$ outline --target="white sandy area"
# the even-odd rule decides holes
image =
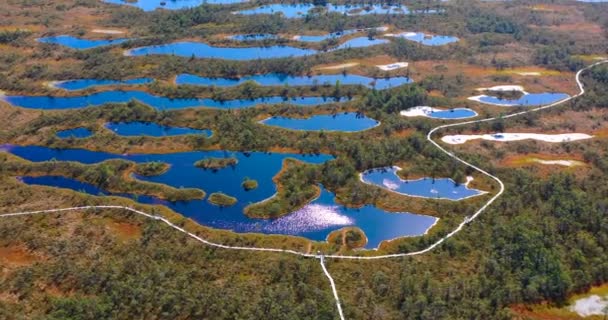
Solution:
[[[322,67],[317,69],[324,70],[331,70],[347,68],[352,67],[359,65],[359,63],[355,62],[350,62],[352,63],[346,63],[332,66]]]
[[[575,301],[574,305],[570,306],[569,309],[570,311],[575,312],[582,317],[586,317],[594,315],[604,315],[604,308],[608,307],[608,297],[601,297],[597,295],[593,295],[586,298],[579,299]]]
[[[378,68],[384,71],[396,70],[397,69],[404,68],[408,67],[409,63],[407,62],[397,62],[393,63],[385,65],[377,65]]]
[[[482,91],[519,91],[525,94],[526,94],[525,90],[524,90],[523,86],[517,85],[497,85],[499,86],[495,86],[487,88],[478,88],[475,90]]]
[[[547,134],[525,133],[497,133],[495,134],[473,135],[447,135],[441,138],[442,141],[449,144],[462,144],[472,140],[480,139],[492,141],[518,141],[530,139],[553,143],[566,142],[588,139],[592,138],[593,136],[581,133],[557,134]]]
[[[387,33],[382,36],[386,37],[413,37],[417,35],[419,33],[411,32],[404,32],[400,33]]]
[[[126,33],[124,31],[108,29],[94,29],[90,32],[96,33],[109,34],[122,34]]]
[[[574,160],[550,160],[536,159],[532,159],[532,161],[538,163],[546,165],[557,165],[570,167],[573,166],[579,166],[585,164],[581,162]]]
[[[539,76],[542,74],[539,72],[516,72],[516,74],[523,76]]]
[[[434,108],[427,106],[418,106],[416,107],[415,107],[400,111],[400,115],[402,116],[409,117],[414,117],[423,116],[428,117],[430,113],[434,112],[445,111],[442,109]]]
[[[433,112],[438,112],[445,111],[448,109],[432,108],[434,107],[424,106],[419,106],[415,107],[400,111],[400,115],[402,116],[409,117],[419,117],[417,116],[427,117],[431,118],[431,116]],[[461,108],[455,108],[454,110],[463,109]],[[475,116],[479,115],[475,111]],[[455,118],[454,120],[458,119],[459,118]]]

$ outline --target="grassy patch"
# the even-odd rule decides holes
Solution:
[[[223,207],[232,206],[237,203],[237,199],[234,197],[232,197],[221,192],[215,192],[217,193],[212,193],[209,197],[208,201],[212,204]]]
[[[246,191],[248,191],[253,190],[258,188],[258,184],[257,180],[247,178],[243,181],[242,186]]]
[[[194,164],[196,167],[204,169],[217,170],[230,166],[235,166],[238,162],[237,158],[232,157],[228,157],[230,158],[206,158],[198,161]]]

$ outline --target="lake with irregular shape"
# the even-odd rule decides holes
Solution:
[[[181,85],[195,85],[208,86],[227,87],[240,85],[248,81],[253,81],[262,86],[285,86],[283,85],[298,86],[329,85],[335,85],[338,80],[341,85],[362,85],[371,88],[375,88],[379,90],[395,87],[413,82],[409,77],[400,77],[382,78],[376,79],[360,75],[346,74],[304,76],[294,76],[278,73],[269,73],[269,74],[246,76],[234,79],[228,78],[219,78],[201,77],[196,75],[186,74],[181,74],[176,77],[176,84]]]
[[[549,104],[565,99],[569,97],[569,95],[564,93],[527,93],[516,99],[505,99],[493,96],[483,95],[477,97],[473,97],[475,100],[483,103],[504,106],[534,106],[545,105]]]
[[[418,32],[417,33],[411,32],[404,33],[393,35],[396,37],[403,38],[412,41],[417,42],[424,45],[431,46],[439,46],[448,44],[453,43],[459,41],[457,37],[437,35],[428,35],[424,33]]]
[[[152,11],[158,9],[177,10],[196,7],[205,4],[215,4],[217,5],[239,3],[248,1],[246,0],[139,0],[131,2],[132,1],[118,0],[103,0],[104,2],[112,4],[133,6],[143,10],[144,11]]]
[[[375,248],[382,241],[400,237],[421,235],[437,221],[435,217],[406,213],[390,213],[368,205],[358,209],[345,208],[335,203],[333,195],[324,189],[319,198],[299,210],[277,219],[252,219],[242,214],[245,206],[271,197],[277,190],[272,178],[280,171],[284,159],[293,158],[312,163],[322,163],[331,159],[329,155],[309,156],[294,154],[265,153],[257,152],[245,153],[221,151],[200,151],[150,155],[122,155],[76,149],[52,149],[44,147],[3,145],[1,149],[34,162],[47,161],[54,159],[58,161],[75,161],[90,164],[117,158],[139,162],[159,161],[170,164],[168,172],[152,177],[133,176],[141,180],[162,183],[176,187],[199,188],[209,194],[220,191],[237,198],[238,202],[235,206],[222,208],[210,204],[205,200],[182,201],[173,203],[146,196],[136,196],[137,201],[149,204],[162,204],[206,226],[238,232],[252,232],[301,236],[318,241],[324,241],[330,232],[348,226],[356,226],[362,229],[369,239],[366,248]],[[25,183],[62,187],[97,194],[103,190],[93,187],[88,187],[79,182],[72,184],[73,179],[47,177],[31,178],[23,177]],[[238,161],[237,165],[215,171],[196,168],[193,163],[206,157],[235,157]],[[245,177],[257,180],[259,184],[256,190],[246,191],[240,186]]]
[[[160,110],[166,110],[196,107],[202,107],[226,109],[233,109],[253,107],[260,104],[270,104],[287,103],[304,106],[312,106],[325,103],[347,101],[345,97],[337,101],[333,98],[313,97],[304,97],[289,99],[277,96],[252,99],[244,99],[220,101],[207,98],[192,98],[194,99],[178,98],[173,99],[166,97],[156,96],[143,91],[116,91],[106,91],[83,96],[65,97],[43,96],[4,96],[3,100],[15,106],[27,108],[51,110],[64,109],[71,109],[102,105],[108,103],[126,103],[135,100]]]
[[[410,12],[406,6],[385,6],[376,4],[376,5],[365,6],[355,5],[337,5],[329,4],[324,8],[321,6],[315,6],[312,4],[270,4],[259,7],[235,12],[235,14],[249,15],[260,14],[268,14],[281,13],[286,18],[302,18],[312,9],[321,10],[329,13],[333,12],[341,14],[354,15],[383,14],[408,14]]]
[[[120,85],[121,86],[138,85],[142,85],[152,83],[154,80],[150,78],[135,78],[137,79],[121,80],[99,79],[78,79],[62,81],[58,81],[53,83],[53,87],[63,89],[69,91],[73,91],[82,90],[95,87],[104,86]]]
[[[98,40],[84,39],[71,36],[67,35],[62,35],[58,36],[55,36],[39,38],[36,40],[41,43],[52,44],[56,44],[79,50],[83,50],[106,46],[119,44],[129,40],[130,39],[124,39],[104,40],[102,39]]]
[[[333,115],[315,115],[308,118],[297,118],[273,117],[260,121],[260,123],[270,126],[274,126],[286,129],[302,131],[329,131],[352,132],[364,131],[370,129],[379,125],[379,122],[375,120],[353,112],[352,112]]]
[[[89,129],[85,128],[73,128],[75,129],[70,129],[58,131],[56,134],[57,137],[64,139],[73,137],[74,138],[85,138],[90,136],[93,134]]]
[[[175,127],[163,126],[156,123],[142,122],[112,122],[106,124],[105,127],[120,136],[147,136],[158,137],[182,135],[190,135],[195,134],[200,135],[204,135],[208,137],[212,135],[211,130],[203,130],[184,127]]]
[[[398,193],[410,196],[438,199],[461,200],[484,193],[479,190],[469,188],[463,184],[456,184],[453,179],[445,178],[426,178],[414,180],[403,180],[397,175],[398,167],[387,167],[369,170],[361,174],[361,180],[365,183],[373,185]]]
[[[230,60],[244,60],[267,59],[293,57],[299,57],[317,54],[321,51],[310,49],[300,48],[282,45],[277,45],[265,47],[216,47],[200,42],[177,42],[173,43],[141,47],[125,51],[125,55],[132,56],[163,55],[172,55],[184,57],[206,58],[210,58]],[[327,52],[349,48],[359,48],[388,43],[389,41],[385,39],[369,39],[367,36],[351,39]]]
[[[128,50],[126,54],[132,56],[161,55],[173,55],[185,57],[208,58],[224,59],[229,60],[246,60],[297,57],[316,54],[317,50],[299,48],[288,46],[278,45],[266,47],[216,47],[200,42],[177,42],[166,44],[142,47]]]

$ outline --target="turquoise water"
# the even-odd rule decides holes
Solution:
[[[265,125],[279,127],[287,129],[303,131],[329,131],[352,132],[362,131],[370,129],[378,125],[380,123],[375,120],[353,112],[352,112],[333,115],[315,115],[308,118],[301,119],[297,118],[273,117],[267,119],[260,122]]]
[[[73,137],[74,138],[85,138],[90,136],[93,134],[89,129],[85,128],[74,128],[76,129],[71,129],[59,131],[56,134],[57,137],[64,139]]]
[[[565,99],[569,97],[569,95],[564,93],[528,93],[523,95],[518,99],[502,99],[497,97],[484,95],[479,98],[480,102],[488,104],[491,104],[503,106],[536,106],[549,104]]]
[[[316,7],[312,4],[271,4],[255,8],[235,12],[238,14],[246,15],[261,14],[268,14],[281,13],[286,18],[303,18],[309,11],[315,7],[316,11],[324,8],[320,6]],[[368,6],[352,5],[337,5],[329,4],[323,10],[330,13],[333,12],[341,14],[354,15],[383,14],[408,14],[410,12],[406,6],[394,6],[372,5]]]
[[[206,226],[238,232],[250,232],[302,236],[313,240],[324,241],[330,232],[348,226],[357,226],[365,232],[368,238],[367,248],[376,248],[382,241],[400,237],[421,235],[437,221],[435,217],[405,213],[390,213],[368,205],[358,209],[345,208],[334,201],[334,196],[323,188],[320,197],[301,209],[277,219],[253,219],[243,215],[243,210],[248,204],[261,201],[273,195],[277,191],[272,179],[279,171],[285,158],[293,158],[312,163],[322,163],[333,158],[327,155],[307,156],[295,154],[270,154],[257,152],[243,153],[224,151],[202,151],[155,155],[122,155],[75,149],[52,149],[44,147],[4,145],[1,149],[34,162],[54,160],[61,161],[77,161],[83,163],[98,163],[105,160],[119,158],[137,162],[160,161],[170,165],[169,170],[161,175],[152,177],[134,176],[141,180],[162,183],[176,187],[197,188],[204,190],[208,194],[220,191],[236,197],[238,201],[235,206],[222,208],[210,204],[205,200],[170,202],[147,196],[136,196],[137,202],[164,205]],[[24,183],[61,187],[96,195],[107,192],[96,187],[65,178],[55,177],[22,177]],[[236,166],[215,171],[196,168],[193,163],[207,157],[235,157],[238,161]],[[258,189],[246,191],[240,186],[245,177],[257,180],[259,184]]]
[[[278,96],[253,99],[246,99],[219,101],[207,98],[183,99],[173,99],[161,96],[157,96],[141,91],[121,91],[115,90],[96,93],[84,96],[66,97],[42,96],[7,96],[3,99],[12,105],[26,108],[51,110],[62,109],[71,109],[102,105],[109,103],[125,103],[135,100],[160,110],[165,110],[195,107],[202,107],[228,109],[248,108],[261,104],[269,104],[288,103],[296,105],[310,106],[337,101],[333,99],[320,97],[304,97],[292,99],[287,99]],[[346,101],[346,97],[338,101]]]
[[[134,2],[127,1],[121,0],[103,0],[104,2],[112,4],[133,6],[143,10],[144,11],[152,11],[158,9],[177,10],[195,7],[199,6],[203,4],[213,4],[217,5],[239,3],[248,1],[246,0],[138,0]]]
[[[62,35],[58,36],[46,37],[37,39],[38,42],[49,44],[57,44],[68,47],[73,49],[82,50],[90,49],[100,47],[119,44],[129,40],[129,39],[102,40],[97,40],[83,39],[67,35]]]
[[[74,91],[87,89],[102,86],[107,86],[118,85],[122,86],[137,85],[142,85],[152,83],[154,80],[150,78],[135,78],[137,79],[121,80],[99,79],[80,79],[61,81],[54,83],[54,87],[62,89],[69,91]]]
[[[427,35],[424,33],[402,33],[397,36],[408,40],[417,42],[424,45],[431,46],[439,46],[448,44],[453,43],[459,41],[457,37],[437,35]]]
[[[107,123],[105,127],[118,135],[125,136],[149,136],[158,137],[182,135],[195,134],[200,135],[204,135],[208,137],[212,135],[211,130],[202,130],[183,127],[176,127],[162,126],[156,123],[142,122],[116,122],[112,123]]]
[[[262,86],[285,86],[283,85],[298,86],[329,85],[335,85],[338,80],[341,85],[362,85],[371,88],[375,88],[379,90],[395,87],[406,84],[412,83],[412,80],[407,77],[397,77],[376,79],[359,75],[347,74],[304,76],[294,76],[277,73],[269,73],[269,74],[246,76],[238,79],[201,77],[189,74],[182,74],[177,76],[176,80],[176,84],[181,85],[195,85],[208,86],[227,87],[240,85],[248,81],[253,81]]]
[[[415,180],[404,180],[397,176],[397,168],[393,167],[388,167],[370,170],[363,173],[361,177],[364,182],[370,184],[398,193],[412,196],[436,199],[460,200],[482,194],[480,190],[470,189],[463,184],[456,184],[452,179],[442,178],[426,178]]]

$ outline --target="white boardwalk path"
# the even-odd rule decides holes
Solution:
[[[498,119],[498,117],[494,117],[478,120],[474,120],[438,126],[428,132],[426,139],[444,153],[450,157],[479,172],[491,178],[497,182],[500,187],[499,191],[471,216],[465,217],[458,227],[425,249],[413,252],[373,256],[320,255],[305,253],[293,250],[270,248],[246,247],[226,245],[212,242],[204,239],[174,224],[164,217],[149,214],[129,207],[108,205],[94,206],[88,206],[54,209],[12,213],[0,214],[0,218],[41,214],[56,213],[83,210],[106,209],[112,209],[125,210],[152,219],[160,221],[198,241],[210,246],[224,249],[250,251],[283,253],[295,255],[303,257],[319,259],[324,273],[328,277],[336,303],[340,319],[344,319],[336,287],[333,279],[326,268],[324,262],[324,258],[337,259],[366,260],[375,260],[419,255],[429,252],[462,230],[465,225],[473,221],[504,193],[505,188],[503,183],[499,178],[476,166],[458,157],[445,149],[431,138],[436,131],[446,128],[493,121]],[[529,113],[536,112],[563,104],[584,94],[585,90],[580,78],[581,74],[585,71],[598,65],[608,62],[608,60],[603,60],[592,64],[578,71],[575,78],[579,89],[579,93],[551,104],[503,116],[502,119],[506,119],[523,115]]]

